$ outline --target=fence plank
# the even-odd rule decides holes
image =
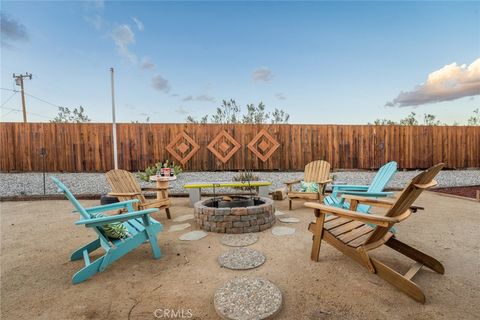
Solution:
[[[376,169],[386,162],[394,159],[402,169],[422,169],[439,162],[445,162],[448,168],[480,168],[480,126],[380,126],[358,125],[260,125],[238,124],[234,125],[210,124],[206,125],[192,124],[122,124],[117,126],[119,166],[130,171],[142,170],[158,161],[174,160],[166,148],[173,138],[184,131],[201,147],[184,166],[184,170],[192,171],[239,170],[303,170],[306,163],[316,159],[324,159],[330,162],[334,169]],[[41,171],[43,167],[40,151],[43,147],[47,150],[46,171],[85,172],[104,172],[113,168],[112,127],[109,123],[81,124],[25,123],[0,123],[0,171],[5,172],[18,172]],[[226,163],[222,163],[206,146],[224,129],[240,144],[240,148]],[[263,163],[247,146],[263,128],[279,143],[278,149]],[[262,137],[257,144],[257,149],[261,143]]]

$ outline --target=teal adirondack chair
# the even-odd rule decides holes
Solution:
[[[372,182],[369,186],[363,185],[333,185],[332,194],[324,198],[324,203],[331,206],[340,207],[345,209],[349,209],[349,203],[343,198],[339,197],[339,194],[346,194],[363,196],[368,197],[386,197],[394,194],[391,192],[385,192],[383,191],[385,187],[391,179],[397,170],[397,164],[395,161],[391,161],[381,167],[375,176]],[[357,208],[357,212],[369,213],[370,206],[368,205],[359,204]]]
[[[83,258],[85,266],[81,269],[73,276],[72,281],[75,284],[82,282],[99,272],[103,272],[109,265],[148,240],[151,246],[154,258],[159,260],[161,252],[157,242],[156,234],[163,229],[162,225],[149,215],[160,210],[156,209],[149,209],[138,211],[134,211],[133,204],[139,200],[132,200],[105,205],[88,208],[84,208],[65,185],[56,178],[52,177],[52,179],[62,193],[68,198],[75,208],[76,212],[80,213],[82,219],[74,223],[77,225],[83,225],[92,229],[98,235],[97,239],[78,249],[71,254],[71,261],[79,260]],[[120,239],[111,239],[106,236],[101,226],[113,222],[122,222],[127,228],[130,235],[128,238]],[[127,209],[127,213],[96,218],[91,218],[91,214],[118,209]],[[105,254],[93,261],[90,260],[89,253],[101,247],[105,250]]]

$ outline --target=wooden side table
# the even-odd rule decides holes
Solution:
[[[169,177],[153,175],[155,176],[150,176],[149,180],[153,182],[156,182],[156,187],[162,190],[160,190],[156,191],[157,195],[157,200],[166,200],[167,203],[169,199],[168,193],[169,183],[170,181],[174,181],[178,178],[175,176],[167,176]],[[170,216],[169,210],[167,207],[166,212],[167,210],[167,215]]]

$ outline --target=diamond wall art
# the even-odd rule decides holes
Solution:
[[[241,146],[229,133],[224,130],[222,130],[209,144],[207,148],[222,162],[225,163],[236,153]]]
[[[279,143],[263,128],[252,140],[248,145],[248,147],[258,158],[264,162],[268,160],[276,150],[279,146]]]
[[[175,136],[173,140],[167,145],[166,150],[173,156],[183,165],[200,149],[199,145],[189,136],[184,131]]]

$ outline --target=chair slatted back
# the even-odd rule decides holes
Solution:
[[[372,182],[369,187],[367,192],[382,192],[388,183],[393,177],[395,173],[397,170],[397,164],[395,161],[391,161],[381,167],[375,176]]]
[[[75,208],[81,215],[84,219],[91,219],[90,215],[88,213],[85,209],[75,197],[71,192],[61,181],[54,177],[50,177],[57,186],[59,188],[59,192],[62,192],[73,205]]]
[[[118,196],[119,201],[125,201],[134,199],[138,199],[141,203],[145,203],[145,198],[142,192],[141,188],[133,174],[125,170],[116,169],[107,172],[106,177],[112,189],[112,193],[138,193],[138,195],[131,197],[126,197]]]
[[[89,219],[93,218],[90,215],[80,203],[66,186],[60,181],[56,178],[54,177],[50,177],[57,186],[59,188],[59,192],[62,192],[73,205],[75,208],[80,214],[84,219]],[[102,228],[98,226],[92,228],[96,233],[102,241],[102,243],[106,244],[108,247],[108,238],[105,234]]]
[[[427,187],[430,183],[434,182],[435,176],[440,172],[444,165],[442,162],[430,168],[414,177],[406,188],[401,193],[391,208],[387,212],[385,216],[392,217],[398,216],[407,211],[414,202]],[[371,243],[381,239],[386,235],[390,228],[377,226],[371,235],[366,241],[365,244]]]
[[[330,172],[330,168],[331,164],[326,161],[322,160],[318,160],[309,163],[305,166],[304,179],[305,182],[314,182],[318,183],[326,180],[329,179]]]

